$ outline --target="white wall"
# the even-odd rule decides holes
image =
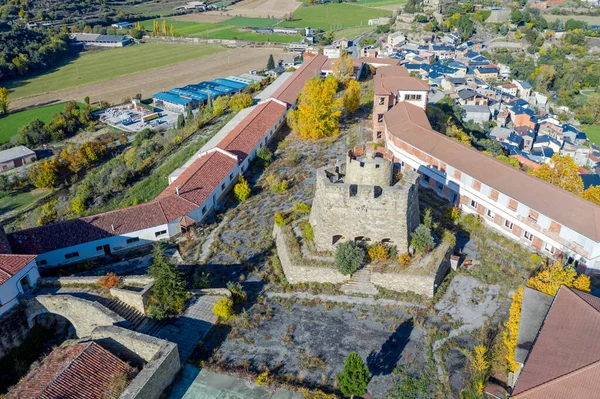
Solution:
[[[32,261],[6,282],[0,286],[0,316],[8,311],[18,304],[17,296],[24,293],[20,283],[21,279],[26,276],[29,278],[29,282],[32,287],[36,285],[40,275],[36,265],[35,261]]]

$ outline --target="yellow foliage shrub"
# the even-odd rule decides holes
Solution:
[[[407,266],[409,265],[411,261],[411,257],[410,254],[406,253],[404,253],[399,256],[398,261],[402,266]]]
[[[226,322],[228,320],[235,315],[233,308],[233,300],[226,298],[222,298],[214,305],[212,310],[215,315]]]
[[[543,293],[554,296],[562,285],[585,292],[590,292],[590,279],[588,276],[584,275],[577,276],[575,268],[569,266],[565,267],[558,262],[544,268],[535,276],[529,279],[527,286]]]
[[[388,251],[389,251],[387,247],[381,243],[375,243],[367,247],[367,251],[368,257],[370,262],[382,262],[388,260]]]
[[[523,288],[519,288],[513,295],[513,301],[509,310],[509,318],[505,324],[505,330],[503,338],[504,343],[507,349],[507,353],[506,357],[508,364],[509,371],[514,372],[518,371],[519,364],[514,359],[517,341],[518,332],[520,321],[521,310],[524,290]]]

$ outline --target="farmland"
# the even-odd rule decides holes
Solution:
[[[63,110],[65,104],[54,104],[45,107],[18,112],[9,114],[0,118],[0,144],[10,141],[11,137],[17,133],[19,128],[25,125],[34,119],[38,119],[44,122],[48,122],[54,115]]]
[[[215,45],[196,45],[192,46],[171,44],[149,43],[143,45],[92,52],[69,60],[61,66],[49,73],[8,82],[7,86],[11,91],[11,99],[17,99],[88,84],[153,69],[167,66],[224,51],[223,47]]]
[[[329,4],[299,7],[294,13],[294,21],[284,22],[280,26],[302,28],[308,26],[315,28],[326,30],[330,30],[333,25],[344,28],[345,27],[366,26],[369,19],[372,19],[391,15],[391,12],[377,9],[348,4]]]

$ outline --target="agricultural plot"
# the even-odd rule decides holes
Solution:
[[[7,82],[7,86],[11,91],[12,100],[74,87],[162,67],[225,51],[223,47],[216,45],[198,45],[194,46],[156,43],[149,43],[141,45],[112,49],[83,54],[67,61],[61,66],[49,73]]]
[[[20,128],[34,119],[38,119],[44,122],[48,122],[54,115],[63,110],[65,104],[55,104],[44,107],[12,113],[9,114],[0,118],[0,143],[8,142],[17,133]]]
[[[330,4],[301,7],[294,12],[294,20],[281,23],[281,26],[303,28],[308,26],[315,28],[326,30],[330,30],[333,25],[341,28],[348,27],[365,26],[369,24],[367,20],[391,15],[390,11],[364,7],[348,4]]]
[[[279,20],[272,18],[259,18],[239,17],[235,17],[221,22],[221,24],[234,26],[239,27],[271,27],[276,24]]]

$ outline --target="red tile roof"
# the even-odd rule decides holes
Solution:
[[[404,66],[396,65],[385,65],[387,66],[382,66],[377,69],[376,76],[385,77],[385,76],[404,77],[409,77],[410,75],[408,70]]]
[[[57,348],[48,355],[37,369],[31,371],[16,385],[9,392],[4,399],[101,399],[106,397],[105,392],[110,388],[121,378],[130,376],[132,367],[94,342],[84,342]]]
[[[398,91],[401,90],[428,91],[429,87],[427,83],[417,78],[400,76],[402,77],[376,74],[374,78],[374,94],[392,94],[397,95]]]
[[[223,149],[237,156],[241,163],[265,136],[266,132],[283,116],[287,108],[276,101],[271,100],[260,104],[218,144],[219,148]]]
[[[369,57],[362,57],[361,60],[366,63],[369,64],[376,64],[395,65],[400,65],[400,60],[398,59],[387,58]]]
[[[34,255],[20,255],[4,254],[0,254],[0,285],[3,284],[15,275],[34,260],[37,257]]]
[[[400,102],[384,115],[386,126],[392,135],[418,149],[461,171],[535,210],[593,240],[600,243],[600,206],[497,160],[475,149],[467,147],[444,135],[432,130],[424,110],[419,107],[406,102]]]
[[[587,399],[598,398],[598,385],[600,381],[600,346],[597,342],[597,333],[600,329],[600,298],[567,288],[563,286],[559,291],[546,317],[513,390],[513,399],[559,399],[568,398]]]
[[[174,210],[166,207],[173,201],[182,199],[188,202],[191,207],[190,211],[199,207],[209,198],[212,193],[227,176],[231,174],[238,162],[233,154],[228,154],[218,151],[214,151],[204,155],[193,162],[173,183],[157,197],[166,213],[177,217],[182,216],[179,207],[183,205],[173,203]],[[179,195],[177,195],[177,185],[179,188]],[[188,211],[183,214],[190,213]]]
[[[328,57],[321,55],[315,55],[317,56],[311,57],[302,64],[297,70],[273,95],[272,97],[291,105],[295,103],[299,94],[308,80],[319,76],[323,66],[328,59]]]

